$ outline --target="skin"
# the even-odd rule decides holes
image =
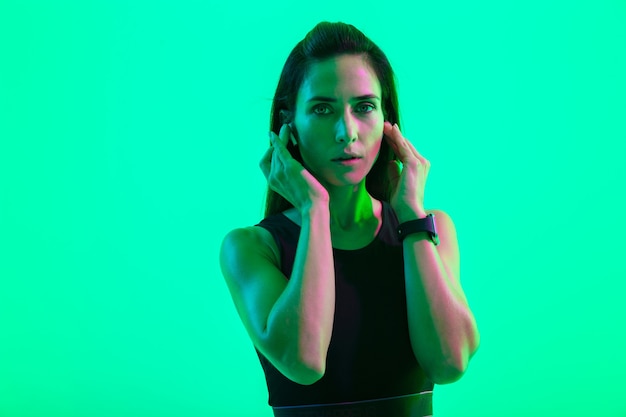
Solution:
[[[375,161],[382,142],[384,119],[380,101],[381,87],[375,74],[361,57],[349,55],[336,59],[324,61],[313,65],[297,96],[294,125],[299,134],[299,147],[306,167],[333,196],[352,191],[359,186]],[[347,167],[330,163],[336,156],[350,151],[361,157],[360,163]],[[374,97],[363,99],[355,98],[369,95]],[[335,102],[322,99],[318,96],[329,98]]]
[[[380,204],[367,193],[364,179],[376,160],[382,140],[387,140],[407,168],[403,176],[400,167],[396,162],[390,162],[389,169],[392,177],[396,179],[391,203],[401,221],[411,219],[416,212],[420,218],[427,214],[423,207],[424,189],[430,165],[402,135],[398,128],[385,121],[381,105],[381,86],[374,71],[361,55],[345,55],[334,59],[324,61],[313,65],[297,96],[294,125],[283,126],[278,143],[280,148],[285,142],[284,135],[295,129],[299,135],[299,145],[304,164],[295,168],[301,172],[303,168],[315,178],[308,178],[306,184],[276,184],[278,190],[283,196],[291,194],[294,188],[307,187],[322,195],[328,192],[331,205],[331,224],[335,246],[345,249],[359,248],[358,244],[350,248],[348,240],[362,242],[371,240],[380,226]],[[353,153],[363,157],[359,162],[346,168],[331,161],[342,152]],[[268,178],[272,170],[270,154],[283,151],[272,147],[261,162],[261,166]],[[295,208],[285,214],[299,224],[298,210],[299,197],[295,196]],[[336,101],[311,100],[319,96],[330,98]],[[368,95],[376,96],[359,100],[355,98]],[[288,154],[284,154],[285,161],[292,159]],[[370,217],[377,217],[379,221],[374,223]],[[367,224],[370,230],[363,230]],[[273,171],[281,169],[277,165]],[[360,239],[361,233],[367,235]],[[346,245],[338,244],[345,241]]]
[[[334,246],[344,249],[352,249],[364,246],[372,240],[381,225],[381,205],[366,192],[364,179],[376,160],[383,139],[384,119],[381,103],[381,86],[374,72],[361,55],[346,55],[338,58],[317,63],[312,66],[298,93],[293,128],[298,131],[300,152],[306,169],[318,183],[312,180],[309,186],[317,190],[321,186],[328,194],[331,207],[331,230]],[[360,157],[355,163],[347,166],[333,161],[342,154],[353,154]],[[294,209],[286,213],[295,223],[300,223],[298,206],[294,204]],[[335,101],[317,100],[316,97],[328,98]],[[364,96],[375,96],[360,99]]]
[[[470,358],[477,349],[479,337],[475,322],[460,284],[460,260],[455,228],[451,218],[442,210],[424,210],[424,191],[430,164],[402,134],[397,127],[385,122],[380,104],[381,90],[379,81],[368,63],[360,55],[342,55],[312,65],[298,93],[293,127],[284,125],[278,135],[270,131],[271,146],[261,160],[260,166],[271,188],[285,197],[295,206],[284,214],[302,227],[291,277],[285,277],[280,270],[280,254],[270,233],[259,227],[237,229],[225,236],[221,253],[222,270],[241,318],[255,346],[287,377],[301,384],[312,384],[324,375],[327,351],[332,331],[335,300],[332,248],[355,249],[364,246],[373,240],[382,223],[381,202],[374,199],[365,189],[365,177],[374,163],[383,140],[387,140],[402,163],[402,168],[393,161],[389,166],[394,188],[390,203],[400,222],[424,217],[430,213],[436,214],[441,244],[435,247],[426,233],[417,233],[405,238],[403,245],[410,339],[415,356],[428,376],[436,383],[450,383],[462,375]],[[286,148],[292,129],[297,130],[303,165],[294,160]],[[337,162],[336,157],[357,154],[358,159],[348,164]],[[322,100],[311,100],[319,96],[327,97]]]

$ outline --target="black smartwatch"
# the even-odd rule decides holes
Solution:
[[[428,214],[425,218],[408,221],[403,223],[399,225],[398,230],[398,235],[401,242],[409,235],[414,233],[423,232],[428,232],[431,240],[435,245],[439,245],[439,238],[437,233],[433,214]]]

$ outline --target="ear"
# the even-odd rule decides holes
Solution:
[[[293,120],[293,113],[289,111],[285,110],[280,110],[279,114],[280,118],[281,125],[284,124],[290,124]]]

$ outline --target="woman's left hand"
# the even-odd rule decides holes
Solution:
[[[426,217],[426,212],[424,208],[424,196],[425,186],[430,167],[430,162],[420,154],[416,149],[402,134],[397,126],[385,121],[383,133],[385,138],[394,151],[398,158],[402,163],[402,168],[397,161],[389,161],[389,174],[392,181],[393,190],[390,202],[400,222]]]

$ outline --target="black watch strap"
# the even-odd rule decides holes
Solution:
[[[398,235],[401,242],[409,235],[415,233],[424,232],[428,232],[431,239],[435,245],[439,245],[439,238],[437,233],[433,214],[428,214],[425,218],[408,221],[403,223],[399,225],[398,230]]]

